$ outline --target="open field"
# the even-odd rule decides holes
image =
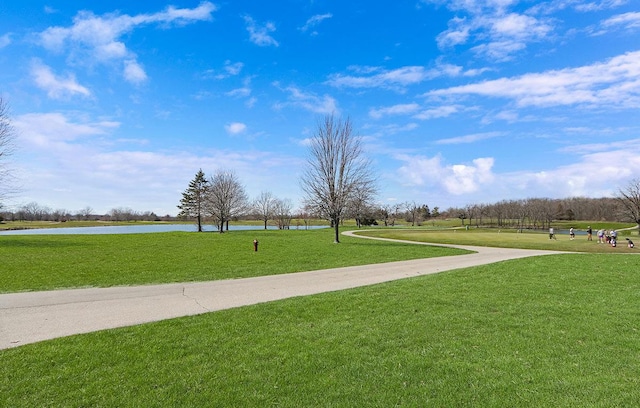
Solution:
[[[43,342],[0,352],[0,405],[15,407],[50,406],[134,407],[141,406],[273,406],[434,406],[523,407],[634,406],[640,398],[640,313],[637,306],[640,291],[639,256],[605,254],[582,254],[549,256],[507,262],[344,291],[293,299],[197,316]]]
[[[333,230],[277,230],[233,231],[226,234],[173,232],[169,233],[108,235],[28,235],[0,236],[0,257],[2,264],[0,271],[0,293],[33,290],[45,290],[78,287],[93,287],[216,280],[268,275],[392,261],[459,254],[465,252],[454,249],[382,242],[372,242],[344,236],[340,245],[333,244]],[[253,239],[259,239],[259,252],[253,252]]]
[[[435,230],[429,229],[393,229],[382,228],[356,232],[358,234],[376,237],[423,242],[482,246],[567,251],[576,252],[601,253],[640,253],[640,246],[632,249],[627,248],[625,237],[631,238],[636,245],[640,244],[640,238],[635,234],[630,236],[628,231],[624,231],[619,234],[618,245],[614,248],[607,244],[598,244],[594,231],[593,241],[587,241],[586,235],[579,235],[572,241],[567,233],[556,234],[556,240],[550,240],[547,231],[519,233],[515,230],[481,229],[472,228],[468,230],[462,229]]]
[[[640,273],[640,258],[617,249],[608,253],[563,254],[509,261],[355,289],[291,299],[167,321],[52,340],[0,351],[0,406],[22,407],[47,406],[137,407],[142,406],[298,407],[303,406],[436,406],[521,407],[634,406],[640,398]],[[329,230],[309,231],[255,231],[220,234],[175,233],[122,236],[47,236],[0,237],[0,259],[10,260],[19,276],[14,279],[1,272],[5,285],[30,290],[37,284],[19,282],[37,274],[34,282],[58,281],[57,285],[111,285],[143,280],[219,277],[215,271],[243,264],[234,274],[279,273],[285,273],[293,264],[318,265],[334,262],[361,262],[430,254],[451,254],[450,250],[346,238],[341,245],[334,245]],[[566,236],[550,243],[547,235],[465,231],[452,232],[416,231],[410,236],[446,240],[447,236],[487,242],[517,242],[525,247],[541,241],[546,245],[574,245]],[[76,260],[87,256],[97,263],[123,268],[111,274],[107,268],[89,268],[92,262]],[[253,253],[250,242],[259,232],[260,252]],[[18,264],[14,257],[33,257]],[[216,267],[197,268],[202,262]],[[37,269],[50,267],[40,275]]]

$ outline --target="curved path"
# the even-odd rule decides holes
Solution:
[[[64,336],[133,325],[294,297],[351,288],[467,267],[488,264],[510,259],[561,253],[556,251],[546,251],[448,245],[440,245],[476,251],[470,254],[368,265],[250,278],[204,282],[122,287],[79,289],[17,293],[0,295],[0,350]],[[354,236],[349,231],[344,234]],[[412,242],[416,244],[435,245]]]

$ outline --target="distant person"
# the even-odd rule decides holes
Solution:
[[[587,239],[588,241],[592,241],[592,228],[589,226],[588,225],[587,232]]]
[[[550,241],[552,239],[556,239],[554,232],[554,231],[553,227],[550,227],[549,230],[549,237]]]
[[[575,238],[575,232],[573,227],[571,227],[569,231],[570,239],[570,240],[574,240]]]
[[[603,229],[600,229],[597,231],[598,243],[604,243],[604,231]]]
[[[627,244],[628,248],[634,248],[634,244],[633,241],[628,238],[624,238],[627,240]]]
[[[616,230],[612,230],[611,232],[610,239],[610,244],[614,247],[616,247],[617,241],[617,232]]]

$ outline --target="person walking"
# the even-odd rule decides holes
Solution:
[[[549,230],[549,237],[550,241],[552,239],[556,239],[554,232],[554,231],[553,227],[550,227]]]
[[[575,232],[573,227],[571,227],[569,231],[570,236],[570,240],[574,240],[575,238]]]
[[[592,241],[592,228],[589,226],[588,225],[587,232],[587,239],[588,241]]]

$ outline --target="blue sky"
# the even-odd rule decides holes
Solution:
[[[379,204],[414,202],[440,208],[531,197],[610,196],[640,174],[640,6],[636,0],[551,0],[546,2],[498,0],[325,1],[321,0],[243,1],[112,1],[92,2],[23,0],[0,5],[0,93],[10,105],[19,149],[11,159],[22,188],[9,205],[30,203],[75,212],[88,206],[103,214],[116,207],[174,215],[182,193],[200,167],[209,176],[219,169],[234,171],[252,198],[266,190],[299,206],[302,196],[299,179],[304,167],[308,140],[321,117],[332,112],[352,120],[379,177]]]

